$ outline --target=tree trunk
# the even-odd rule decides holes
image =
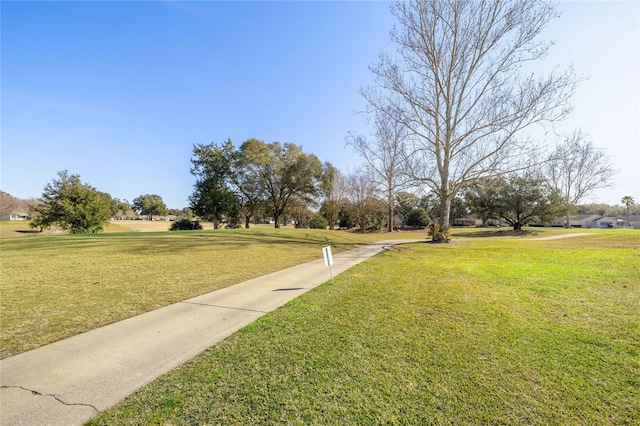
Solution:
[[[215,230],[219,229],[219,222],[217,218],[217,217],[214,216],[213,221],[212,219],[214,231]]]
[[[246,215],[245,216],[245,229],[249,229],[250,227],[250,216]]]
[[[450,227],[450,216],[451,200],[448,196],[444,197],[441,196],[440,200],[440,211],[441,209],[439,221],[440,229],[443,230]]]
[[[522,226],[521,222],[516,222],[515,224],[514,222],[513,229],[515,231],[520,231],[522,230]]]
[[[393,232],[393,223],[394,209],[392,204],[389,204],[388,213],[388,232]]]
[[[279,212],[275,211],[274,210],[274,214],[275,228],[280,228],[280,216]]]

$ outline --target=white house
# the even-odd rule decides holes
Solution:
[[[28,218],[28,213],[21,209],[17,209],[17,210],[12,211],[9,213],[4,213],[2,214],[0,219],[4,221],[5,220],[27,220]]]
[[[594,221],[594,227],[601,228],[620,228],[625,227],[626,221],[618,217],[602,217]]]

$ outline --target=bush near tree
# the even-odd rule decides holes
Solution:
[[[328,225],[328,221],[321,215],[320,214],[316,214],[309,220],[308,224],[309,228],[314,229],[326,229]]]
[[[202,230],[203,228],[198,220],[193,221],[185,218],[177,221],[173,222],[170,228],[170,231],[197,230]]]
[[[356,227],[356,219],[355,215],[353,211],[349,206],[344,206],[340,211],[338,215],[338,227],[343,228],[350,229]]]
[[[429,216],[427,212],[424,208],[419,207],[411,210],[408,214],[406,218],[406,225],[413,228],[423,228],[429,224],[430,220]]]

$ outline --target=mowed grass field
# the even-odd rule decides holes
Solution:
[[[635,424],[640,422],[640,236],[638,230],[593,230],[529,229],[523,236],[504,230],[458,229],[451,245],[416,244],[397,246],[336,277],[335,285],[321,286],[268,315],[147,386],[95,420],[91,424]],[[251,230],[184,232],[137,232],[71,236],[45,235],[0,239],[0,259],[2,263],[1,336],[3,357],[150,309],[320,256],[320,247],[329,244],[337,251],[365,241],[423,237],[424,233],[361,235],[347,232],[260,228]],[[570,233],[587,234],[574,238],[551,240],[539,238],[565,236]]]
[[[0,238],[1,291],[0,308],[0,357],[3,358],[113,322],[252,278],[322,257],[321,247],[328,245],[339,251],[366,241],[384,239],[387,235],[315,230],[297,230],[289,227],[278,230],[266,227],[235,230],[167,232],[168,222],[121,221],[137,232],[75,235],[26,234],[19,238]],[[164,232],[149,232],[156,228]]]
[[[95,425],[184,424],[488,424],[577,425],[638,424],[640,420],[640,235],[637,231],[593,231],[579,238],[533,241],[470,236],[448,245],[416,244],[398,246],[336,277],[335,285],[323,285],[282,307],[144,388],[90,423]]]

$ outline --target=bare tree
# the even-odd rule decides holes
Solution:
[[[304,226],[310,219],[313,215],[313,213],[309,207],[310,203],[308,200],[304,200],[293,196],[290,200],[284,213],[285,217],[290,218],[293,220],[295,228],[300,228]]]
[[[398,25],[391,33],[392,40],[398,45],[399,64],[383,53],[377,65],[370,67],[376,78],[376,86],[361,90],[372,111],[379,111],[409,128],[412,145],[408,163],[416,180],[427,186],[438,195],[441,204],[439,224],[442,228],[448,227],[451,202],[457,193],[466,185],[480,178],[505,174],[525,168],[534,145],[524,137],[524,131],[536,123],[552,122],[564,118],[572,110],[568,102],[575,89],[577,79],[572,68],[562,71],[556,68],[546,76],[521,73],[521,66],[543,59],[552,43],[536,40],[549,21],[557,16],[555,5],[548,2],[520,0],[491,1],[473,0],[415,0],[393,4],[392,13],[398,18]]]
[[[330,182],[327,182],[328,187],[326,191],[325,198],[321,209],[326,219],[331,230],[335,229],[339,217],[339,213],[345,203],[347,188],[347,177],[337,169],[333,168]]]
[[[375,132],[373,140],[360,135],[351,134],[347,136],[346,143],[351,146],[364,160],[367,166],[372,172],[372,176],[377,186],[383,194],[387,206],[388,218],[387,231],[393,232],[395,196],[398,192],[408,187],[409,181],[407,174],[405,173],[406,157],[405,141],[408,133],[406,126],[379,111],[375,115]]]
[[[347,181],[347,197],[355,213],[358,224],[362,233],[365,233],[368,226],[372,221],[374,215],[380,205],[380,201],[376,196],[376,189],[369,171],[365,168],[361,168],[349,174]]]
[[[617,173],[605,152],[594,146],[581,131],[576,131],[566,138],[563,144],[559,145],[550,155],[546,164],[542,167],[550,185],[559,190],[568,208],[566,214],[566,226],[570,226],[570,218],[571,208],[576,206],[579,202],[590,195],[593,191],[611,186],[613,178]]]

